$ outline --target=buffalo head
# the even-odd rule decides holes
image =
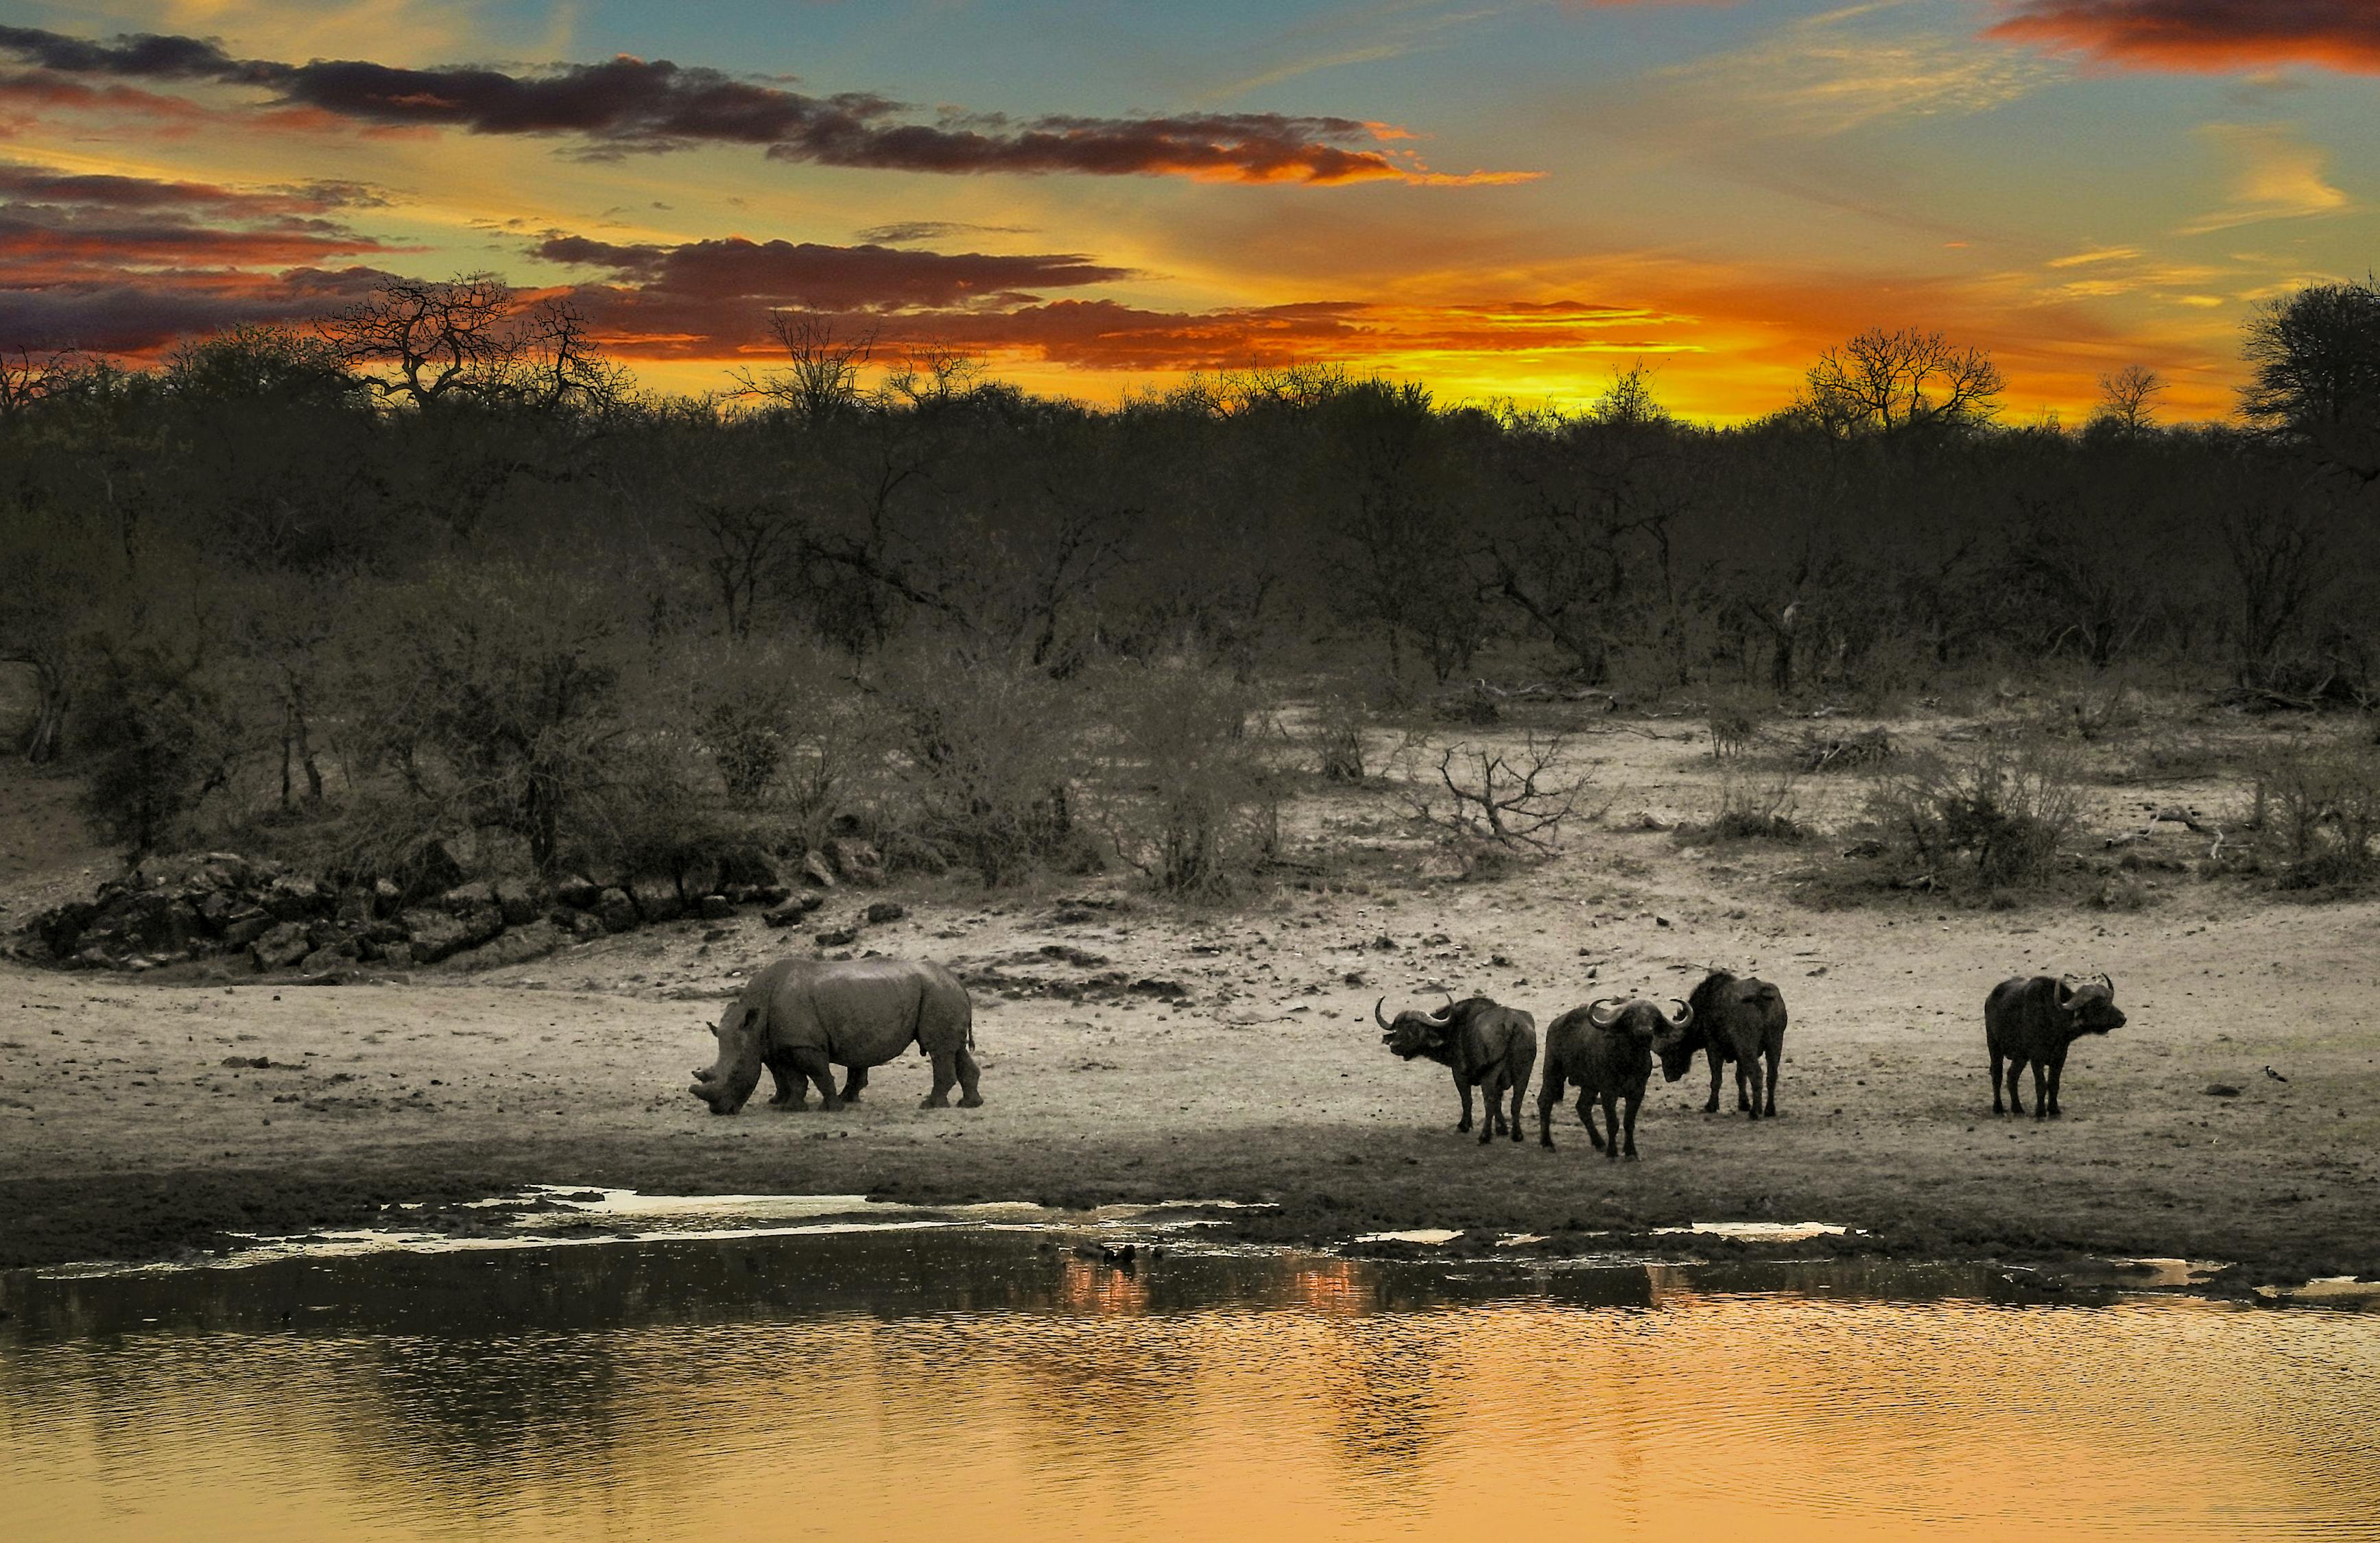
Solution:
[[[2104,973],[2085,978],[2064,976],[2058,982],[2056,1005],[2067,1016],[2069,1037],[2081,1034],[2105,1034],[2126,1024],[2127,1016],[2114,1004],[2112,979]]]
[[[1684,1000],[1670,999],[1676,1011],[1670,1014],[1647,999],[1612,997],[1596,1000],[1587,1009],[1588,1021],[1598,1029],[1615,1030],[1658,1051],[1668,1051],[1681,1041],[1694,1019],[1694,1011]]]
[[[708,1105],[715,1115],[735,1114],[759,1085],[762,1063],[761,1052],[765,1014],[739,1000],[729,1003],[719,1024],[710,1028],[718,1042],[718,1056],[713,1065],[695,1068],[690,1092]]]
[[[1453,1023],[1455,1002],[1449,993],[1446,1005],[1434,1014],[1410,1009],[1400,1013],[1392,1023],[1381,1014],[1385,997],[1376,1002],[1375,1018],[1384,1031],[1380,1041],[1401,1058],[1409,1061],[1445,1049]]]

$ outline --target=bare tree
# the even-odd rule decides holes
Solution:
[[[2153,371],[2136,363],[2099,377],[2100,401],[2093,420],[2095,425],[2103,425],[2126,437],[2138,437],[2156,428],[2154,414],[2155,398],[2166,390],[2168,383]]]
[[[1997,415],[2005,380],[1984,350],[1952,345],[1938,333],[1873,328],[1823,355],[1808,372],[1803,409],[1829,432],[1840,436],[1864,432],[1897,433],[1925,428],[1980,428]]]
[[[447,281],[391,280],[364,300],[322,321],[318,326],[346,365],[361,372],[370,390],[384,400],[401,398],[420,408],[431,408],[450,397],[487,396],[497,391],[520,347],[511,322],[515,308],[511,288],[491,273],[477,273]]]
[[[787,367],[757,376],[748,370],[738,371],[735,376],[743,394],[759,396],[812,423],[821,423],[856,410],[865,400],[859,387],[859,373],[873,356],[877,335],[873,328],[849,334],[840,331],[833,318],[817,311],[772,311],[769,327],[788,354]]]
[[[1507,849],[1546,855],[1558,849],[1560,827],[1574,813],[1586,784],[1583,778],[1561,782],[1566,743],[1560,735],[1541,739],[1532,731],[1517,751],[1459,743],[1443,748],[1436,759],[1434,780],[1408,784],[1403,796],[1415,814],[1427,822],[1463,837],[1489,840]]]

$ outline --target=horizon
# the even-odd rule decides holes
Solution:
[[[1639,358],[1670,412],[1720,426],[1789,407],[1817,356],[1869,327],[1921,329],[1988,352],[2007,377],[2001,421],[2082,423],[2106,373],[2141,364],[2163,377],[2165,422],[2233,419],[2242,324],[2260,304],[2304,285],[2367,274],[2375,221],[2360,167],[2380,164],[2380,18],[2346,0],[2317,0],[2277,15],[2226,0],[1776,0],[1201,7],[1197,17],[1121,16],[1062,0],[1024,8],[722,5],[662,12],[621,4],[115,0],[31,6],[0,34],[0,344],[154,358],[177,340],[244,322],[299,322],[361,298],[376,279],[492,272],[528,295],[570,294],[648,390],[701,394],[782,357],[765,326],[772,310],[811,309],[879,332],[887,349],[948,345],[1024,390],[1103,407],[1212,371],[1297,362],[1422,381],[1440,402],[1584,407]]]

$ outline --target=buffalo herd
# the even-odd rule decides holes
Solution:
[[[1769,981],[1715,969],[1683,1000],[1609,996],[1563,1013],[1547,1027],[1537,1105],[1539,1143],[1551,1149],[1553,1112],[1570,1088],[1577,1088],[1577,1112],[1593,1147],[1610,1160],[1637,1157],[1636,1118],[1657,1057],[1669,1082],[1681,1080],[1700,1051],[1706,1057],[1711,1082],[1705,1112],[1717,1112],[1728,1067],[1734,1069],[1738,1111],[1753,1119],[1774,1118],[1788,1014],[1780,990]],[[1462,1103],[1461,1133],[1471,1130],[1473,1088],[1484,1090],[1487,1105],[1478,1139],[1484,1144],[1506,1129],[1519,1142],[1521,1100],[1539,1048],[1533,1015],[1479,996],[1458,1002],[1450,995],[1436,1013],[1408,1009],[1390,1021],[1375,1002],[1383,1044],[1403,1060],[1427,1059],[1450,1068]],[[2005,980],[1985,998],[1985,1016],[1995,1114],[2005,1112],[2001,1090],[2021,1115],[2019,1077],[2028,1063],[2034,1070],[2035,1119],[2059,1117],[2058,1081],[2072,1040],[2124,1026],[2109,976],[2089,978],[2039,976]],[[1509,1125],[1501,1103],[1508,1094]]]

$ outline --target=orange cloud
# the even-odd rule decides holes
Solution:
[[[2380,74],[2380,8],[2368,0],[2015,0],[2007,18],[1986,30],[1985,35],[2088,57],[2123,68],[2204,73],[2233,73],[2299,64],[2353,73]]]

